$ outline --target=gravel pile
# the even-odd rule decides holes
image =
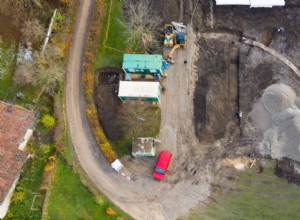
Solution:
[[[262,96],[261,100],[266,110],[269,114],[272,120],[272,125],[264,134],[264,138],[259,147],[260,152],[264,155],[271,155],[272,158],[281,158],[286,157],[300,162],[300,111],[298,107],[299,99],[296,95],[292,88],[284,84],[275,84],[268,87],[264,92]]]
[[[284,84],[273,84],[266,89],[262,97],[262,101],[264,104],[267,111],[271,114],[275,114],[279,113],[288,108],[292,107],[292,105],[294,105],[296,99],[296,95],[292,88]]]

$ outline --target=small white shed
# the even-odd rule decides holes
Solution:
[[[274,6],[284,6],[285,4],[285,0],[251,0],[250,8],[255,7],[268,7],[270,8]]]
[[[129,100],[138,100],[154,102],[160,102],[160,98],[161,94],[160,90],[160,86],[159,82],[154,82],[134,81],[120,81],[119,85],[119,89],[118,96],[122,101]]]
[[[253,7],[265,7],[270,8],[274,6],[284,6],[285,4],[285,0],[216,0],[216,5],[248,5],[252,8]]]

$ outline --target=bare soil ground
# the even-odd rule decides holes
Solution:
[[[98,110],[100,122],[107,136],[110,140],[115,141],[121,138],[124,129],[124,125],[118,120],[114,120],[120,113],[121,108],[122,104],[121,100],[117,97],[119,80],[123,78],[123,70],[115,68],[107,68],[105,69],[97,70],[95,74],[95,91],[94,91],[96,103]]]

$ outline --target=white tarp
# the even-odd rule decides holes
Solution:
[[[111,167],[118,172],[124,167],[122,163],[117,159],[111,164]]]
[[[285,4],[285,0],[216,0],[216,5],[248,5],[251,7],[267,7],[280,6],[284,6]]]
[[[250,3],[250,7],[270,7],[270,8],[274,6],[284,6],[285,4],[285,0],[250,0],[251,4]]]
[[[118,96],[121,97],[139,97],[148,98],[159,97],[160,93],[160,86],[159,82],[152,82],[134,81],[120,81],[119,87],[119,91]]]
[[[8,210],[11,200],[13,193],[19,178],[17,178],[10,189],[2,204],[0,206],[0,219],[4,218]]]
[[[216,5],[250,5],[250,0],[216,0]]]

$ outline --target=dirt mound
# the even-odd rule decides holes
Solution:
[[[275,172],[279,177],[283,177],[287,179],[289,183],[294,183],[298,185],[300,185],[300,163],[293,161],[292,160],[287,158],[283,158],[282,160],[278,160],[275,168]]]
[[[266,89],[262,97],[262,100],[267,111],[272,115],[283,111],[284,110],[290,107],[295,103],[296,95],[292,88],[284,84],[273,84]]]

